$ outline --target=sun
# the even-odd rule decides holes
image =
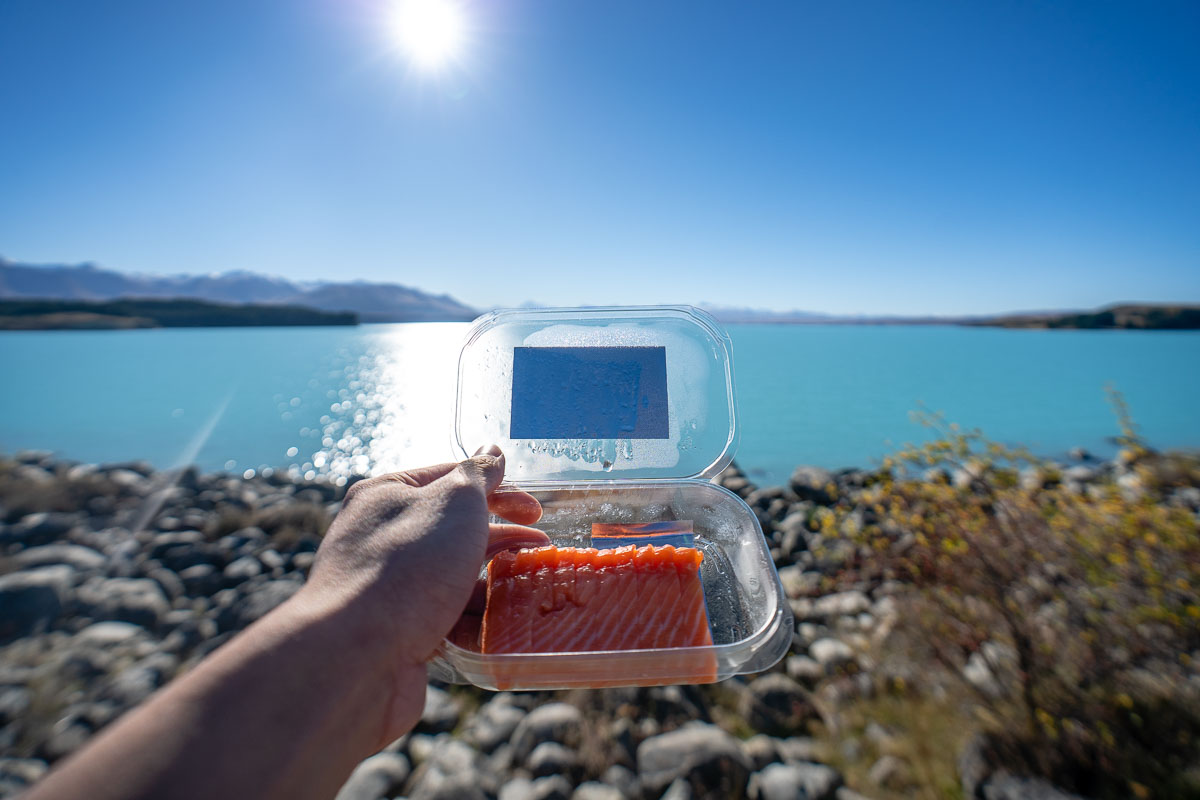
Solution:
[[[445,67],[460,56],[466,39],[466,22],[461,4],[455,0],[396,0],[393,6],[390,22],[390,32],[405,56],[418,68],[424,71],[435,71]]]

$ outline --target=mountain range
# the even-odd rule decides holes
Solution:
[[[54,299],[64,301],[105,301],[121,299],[185,299],[221,303],[296,306],[328,312],[352,312],[362,322],[470,321],[481,313],[446,294],[435,295],[397,284],[360,281],[301,283],[244,270],[216,274],[160,276],[129,274],[90,265],[35,265],[19,263],[0,257],[0,300]],[[1028,312],[998,315],[960,316],[836,315],[807,311],[777,311],[706,304],[702,307],[723,323],[954,325],[1039,328],[1125,329],[1200,329],[1200,306],[1193,304],[1126,303],[1093,310]],[[536,303],[526,303],[524,308],[540,308]]]
[[[434,295],[394,283],[348,282],[322,282],[303,284],[247,271],[234,271],[217,274],[161,276],[127,274],[89,264],[71,265],[33,265],[14,262],[0,257],[0,299],[111,300],[121,298],[185,298],[227,303],[249,303],[298,306],[333,312],[354,312],[362,322],[462,321],[474,319],[479,312],[447,295]]]

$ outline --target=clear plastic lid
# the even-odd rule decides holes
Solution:
[[[454,441],[463,458],[485,444],[498,444],[507,456],[506,480],[521,484],[558,483],[591,480],[704,478],[714,476],[730,463],[736,450],[737,436],[730,339],[713,318],[701,310],[688,307],[501,310],[482,316],[470,330],[460,357]]]

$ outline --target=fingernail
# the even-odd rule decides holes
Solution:
[[[473,454],[476,456],[486,454],[495,457],[499,457],[503,454],[502,451],[498,445],[493,444],[487,446],[481,447]]]

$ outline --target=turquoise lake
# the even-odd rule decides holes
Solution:
[[[185,463],[236,472],[267,467],[339,475],[414,466],[450,458],[456,359],[467,324],[429,323],[330,328],[179,329],[105,332],[0,332],[0,359],[5,377],[0,403],[0,452],[39,448],[90,463],[145,459],[163,468]],[[1200,448],[1200,332],[1030,331],[948,327],[731,325],[741,439],[737,461],[758,483],[781,483],[795,465],[870,466],[895,447],[927,435],[909,416],[916,409],[943,412],[948,419],[1056,458],[1077,446],[1108,456],[1117,427],[1104,387],[1122,391],[1145,439],[1158,448]]]

